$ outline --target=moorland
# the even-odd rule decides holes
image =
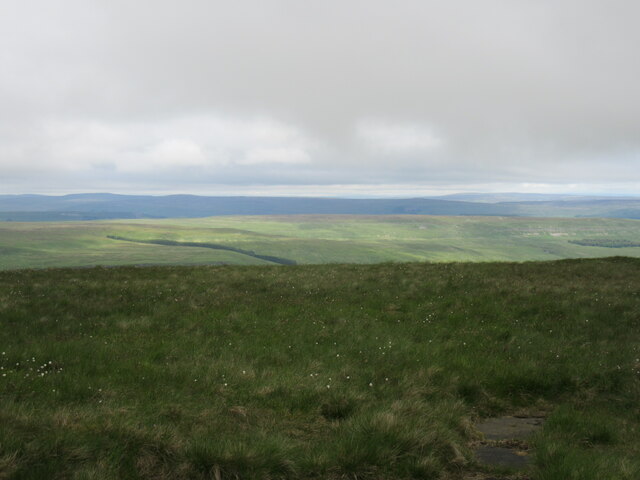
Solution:
[[[527,478],[546,480],[640,479],[640,293],[640,259],[616,258],[514,263],[388,263],[368,265],[224,266],[185,266],[23,270],[0,271],[0,477],[20,479],[65,478],[358,479],[433,479],[526,478],[477,464],[469,445],[480,437],[474,425],[482,418],[503,413],[545,415],[544,431],[532,440],[533,464]]]
[[[640,220],[609,218],[549,218],[474,216],[374,215],[264,215],[260,216],[223,216],[206,218],[105,220],[88,222],[0,222],[0,269],[92,266],[97,265],[205,264],[292,264],[405,262],[420,261],[444,262],[451,261],[515,261],[618,256],[640,257]]]
[[[634,219],[634,201],[600,200],[515,202],[527,215],[503,214],[514,204],[424,200],[423,205],[379,202],[375,208],[403,214],[224,215],[198,218],[153,218],[140,198],[66,196],[54,210],[20,210],[0,226],[0,478],[157,479],[328,479],[332,480],[487,479],[588,480],[640,478],[640,257],[640,220]],[[482,419],[506,414],[544,417],[544,428],[519,452],[532,459],[527,472],[516,472],[479,463],[473,449],[483,438],[476,427]],[[188,197],[180,208],[190,211],[203,199]],[[329,210],[371,207],[328,202]],[[20,197],[11,206],[48,199]],[[104,200],[112,211],[91,209]],[[231,207],[242,210],[248,199],[241,199]],[[451,215],[419,215],[422,209]],[[301,203],[300,209],[317,209],[319,205]]]

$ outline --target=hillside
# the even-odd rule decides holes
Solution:
[[[402,214],[421,215],[504,216],[640,218],[640,197],[583,197],[562,195],[508,194],[461,194],[435,198],[406,198],[402,199],[350,198],[206,196],[184,195],[152,196],[146,195],[119,195],[104,193],[100,194],[78,194],[59,196],[31,195],[0,195],[0,221],[58,221],[143,218],[193,218],[226,215],[306,215],[310,214],[353,215],[395,215]]]
[[[577,218],[544,218],[433,216],[408,215],[376,216],[305,215],[301,216],[228,216],[199,219],[129,220],[86,222],[0,222],[0,269],[103,265],[170,264],[249,264],[294,263],[299,264],[434,261],[513,261],[600,257],[616,255],[640,257],[640,221],[623,219]]]
[[[46,215],[51,215],[50,220],[84,220],[114,218],[163,218],[186,217],[192,218],[225,215],[284,215],[307,214],[350,214],[354,215],[387,214],[477,215],[508,215],[513,211],[512,207],[479,203],[422,198],[406,199],[357,199],[294,197],[212,197],[188,195],[146,196],[105,194],[81,194],[58,196],[26,195],[0,196],[0,220],[10,218],[14,221],[29,221],[29,215],[46,220]]]
[[[441,479],[516,478],[476,463],[469,445],[479,435],[474,425],[478,419],[501,413],[525,413],[547,416],[543,433],[534,439],[532,478],[550,480],[640,479],[639,353],[640,337],[640,260],[625,258],[534,263],[326,265],[320,266],[98,268],[0,272],[0,425],[0,477],[20,479],[64,478],[365,479]]]

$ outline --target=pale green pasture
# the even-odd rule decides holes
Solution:
[[[139,244],[106,238],[110,235],[140,240],[167,240],[216,244],[294,260],[298,263],[372,263],[390,261],[516,261],[598,257],[618,255],[640,257],[640,248],[610,248],[575,245],[568,241],[589,238],[636,240],[640,238],[640,221],[623,219],[490,217],[378,216],[308,215],[304,216],[249,216],[148,220],[119,220],[84,222],[16,223],[8,222],[0,223],[0,269],[66,266],[141,264],[203,264],[220,262],[234,264],[260,264],[268,262],[233,252],[203,248]]]

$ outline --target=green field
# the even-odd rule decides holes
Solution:
[[[0,478],[23,479],[348,479],[371,480],[524,478],[477,464],[469,446],[479,435],[474,426],[477,419],[506,412],[547,415],[543,433],[534,438],[533,468],[527,477],[539,480],[637,480],[640,476],[640,259],[619,258],[522,263],[414,263],[363,265],[136,267],[3,271],[0,281]],[[261,223],[264,234],[280,229],[276,220]],[[158,225],[142,230],[131,224],[131,232],[157,234]],[[99,224],[104,233],[126,224]],[[77,244],[86,246],[95,226]],[[240,223],[239,219],[227,219],[227,228]],[[320,233],[329,237],[334,221]],[[383,235],[398,231],[391,223]],[[400,219],[406,233],[411,226]],[[193,224],[192,235],[203,225]]]
[[[214,217],[201,219],[137,220],[118,220],[87,222],[36,222],[28,223],[0,222],[0,269],[103,265],[152,264],[268,264],[273,262],[257,257],[272,256],[300,264],[401,262],[422,261],[513,261],[597,257],[617,255],[640,257],[640,220],[584,218],[452,217],[410,215],[396,216],[370,216],[311,215],[299,216]],[[228,250],[205,248],[212,245],[221,246]],[[174,246],[147,242],[173,242]],[[230,249],[255,253],[247,255]]]

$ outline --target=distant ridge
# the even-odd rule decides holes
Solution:
[[[572,194],[553,194],[531,193],[505,192],[503,193],[462,193],[433,197],[431,198],[446,200],[488,203],[521,202],[543,202],[566,201],[627,200],[640,200],[639,196],[630,196],[626,195],[622,196],[588,195]]]
[[[121,195],[101,193],[99,194],[77,194],[61,196],[22,195],[10,196],[0,196],[0,218],[5,220],[9,212],[15,217],[24,216],[28,213],[50,214],[57,221],[63,212],[71,219],[88,215],[98,218],[201,217],[223,215],[280,215],[303,214],[362,214],[366,215],[389,214],[477,215],[514,215],[513,208],[506,206],[425,198],[403,199],[353,199],[298,197],[211,197],[188,195],[148,196]]]
[[[282,215],[315,214],[394,215],[399,214],[489,216],[591,217],[610,217],[640,219],[640,198],[622,197],[591,197],[520,194],[462,194],[436,198],[380,199],[360,199],[300,197],[272,197],[175,195],[159,196],[137,195],[122,195],[107,193],[90,193],[59,196],[33,195],[0,195],[0,221],[53,221],[152,218],[191,218],[226,215]]]

